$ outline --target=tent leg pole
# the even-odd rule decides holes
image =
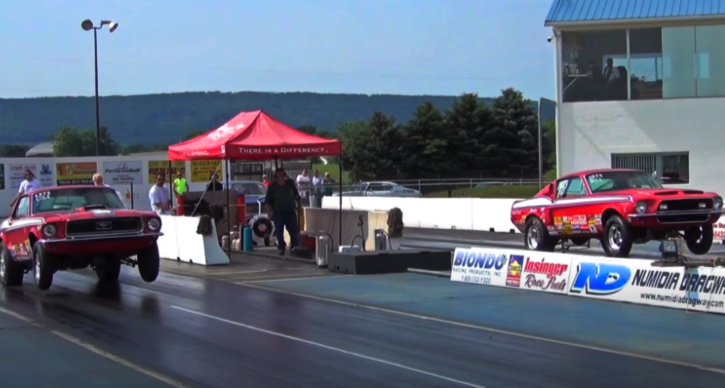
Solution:
[[[342,179],[343,175],[342,158],[340,158],[339,169],[339,212],[338,216],[339,220],[338,246],[338,250],[342,243],[342,224],[343,216],[342,218],[343,196],[343,184]]]
[[[225,185],[227,197],[227,229],[228,229],[227,233],[228,241],[228,256],[231,261],[231,248],[232,244],[231,237],[231,221],[230,212],[231,214],[230,201],[229,170],[229,161],[225,157],[224,161],[225,177],[226,185]],[[242,237],[240,233],[240,238]]]

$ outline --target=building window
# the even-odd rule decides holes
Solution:
[[[609,31],[585,32],[562,32],[562,68],[564,73],[562,79],[564,92],[563,97],[563,102],[627,100],[627,78],[629,73],[626,62],[627,48],[626,30],[613,30]],[[624,62],[614,60],[617,58],[625,58]]]
[[[633,153],[611,154],[611,164],[612,168],[623,168],[640,170],[651,174],[655,177],[663,184],[689,184],[689,153],[685,152],[674,152],[670,153]]]
[[[562,77],[564,89],[563,102],[617,100],[638,100],[725,96],[725,43],[725,25],[657,28],[629,29],[629,56],[627,52],[627,30],[617,30],[594,32],[562,32],[562,61],[564,73]],[[608,59],[612,59],[614,67],[621,77],[620,83],[599,82],[587,72],[595,65],[604,71]],[[629,77],[629,92],[625,77]]]

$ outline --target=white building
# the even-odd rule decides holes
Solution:
[[[557,150],[559,175],[587,169],[615,167],[637,168],[656,174],[665,184],[677,187],[710,190],[725,194],[725,170],[722,156],[725,143],[725,20],[725,0],[554,0],[545,24],[553,29],[552,42],[556,48]],[[605,66],[610,58],[616,71],[608,71]]]

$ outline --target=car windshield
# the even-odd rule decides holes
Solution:
[[[230,185],[232,189],[236,191],[241,192],[247,195],[266,195],[266,188],[263,184],[255,182],[244,182],[242,183],[231,183]]]
[[[70,210],[86,207],[91,207],[99,209],[126,209],[127,207],[115,190],[109,188],[95,187],[92,186],[87,188],[59,189],[44,191],[40,191],[33,194],[33,214]]]
[[[641,171],[609,171],[605,172],[586,175],[586,179],[593,194],[614,191],[630,189],[653,189],[662,188],[662,185],[650,175]]]

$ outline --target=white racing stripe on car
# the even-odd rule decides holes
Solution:
[[[563,205],[580,205],[593,204],[605,202],[623,202],[633,200],[628,196],[612,196],[610,197],[583,198],[569,199],[564,199],[553,201],[547,198],[536,198],[514,203],[512,207],[514,209],[533,207],[543,207]]]

